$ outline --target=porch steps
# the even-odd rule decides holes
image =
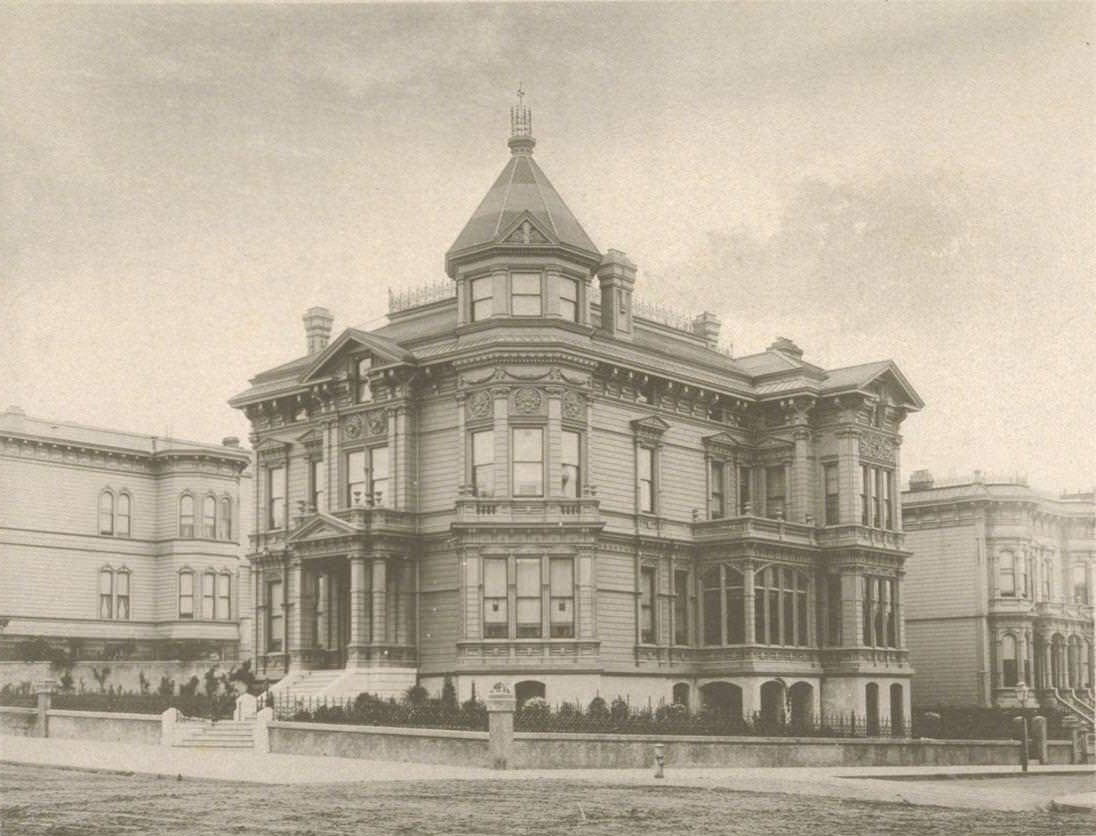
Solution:
[[[345,673],[342,669],[326,670],[302,671],[291,675],[276,685],[273,689],[278,700],[293,703],[299,701],[307,702],[321,696],[325,691]]]
[[[206,749],[242,749],[251,750],[253,746],[255,721],[251,720],[242,721],[225,720],[216,722],[206,721],[188,721],[173,745],[176,747]]]
[[[383,699],[394,698],[399,701],[408,689],[417,683],[417,669],[413,667],[400,668],[394,667],[385,668],[351,669],[338,672],[342,675],[319,695],[335,701],[344,701],[355,698],[362,693],[367,693]]]

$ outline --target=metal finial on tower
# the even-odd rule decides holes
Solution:
[[[511,124],[511,136],[508,144],[513,153],[531,154],[536,141],[532,138],[532,110],[524,104],[525,91],[520,81],[517,92],[518,104],[510,108]]]

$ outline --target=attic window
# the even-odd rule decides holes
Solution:
[[[367,402],[372,400],[372,396],[368,374],[372,366],[372,359],[370,355],[359,358],[356,362],[355,372],[356,384],[356,402],[361,403]]]

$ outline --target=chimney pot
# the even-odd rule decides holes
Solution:
[[[321,352],[328,344],[332,330],[333,316],[327,308],[321,307],[312,307],[307,310],[303,318],[305,328],[308,354],[315,354]]]

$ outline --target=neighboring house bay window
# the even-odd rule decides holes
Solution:
[[[267,525],[271,530],[285,527],[285,506],[286,498],[285,494],[286,486],[285,481],[286,469],[284,465],[267,467]]]
[[[214,497],[204,497],[202,507],[202,537],[208,539],[216,539],[216,501]]]
[[[233,536],[232,529],[232,514],[231,499],[225,497],[220,500],[219,505],[219,517],[217,525],[220,538],[224,540],[232,540]]]
[[[786,487],[785,469],[783,465],[765,468],[766,494],[766,516],[776,519],[785,519]]]
[[[190,571],[181,571],[178,577],[178,607],[180,619],[194,619],[194,574]]]
[[[99,534],[112,535],[114,532],[114,497],[109,491],[105,491],[100,495],[99,504]]]
[[[211,620],[215,618],[215,591],[216,577],[213,572],[205,572],[202,576],[202,619]]]
[[[225,573],[217,574],[216,581],[216,597],[214,617],[219,620],[227,620],[231,618],[231,576]]]
[[[179,505],[179,537],[185,539],[194,537],[195,529],[195,510],[193,497],[189,495],[185,495],[180,498]]]
[[[282,583],[279,579],[267,583],[267,652],[281,652],[283,645],[283,606]]]
[[[862,577],[862,612],[863,642],[866,646],[889,647],[897,647],[897,581],[892,578],[866,576]]]

